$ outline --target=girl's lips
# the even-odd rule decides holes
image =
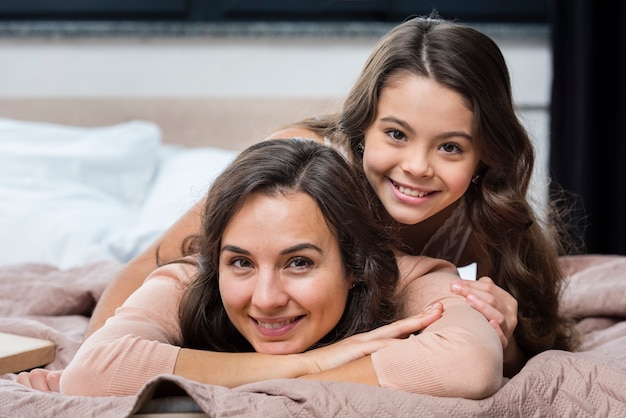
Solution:
[[[262,335],[270,337],[275,337],[284,335],[289,332],[296,327],[299,322],[304,318],[304,314],[300,316],[292,317],[288,319],[282,319],[278,320],[274,319],[258,319],[251,317],[252,320],[256,326],[257,329]]]
[[[418,198],[423,198],[431,195],[437,193],[434,191],[428,191],[420,190],[401,185],[397,183],[390,179],[389,181],[393,187],[399,197]]]

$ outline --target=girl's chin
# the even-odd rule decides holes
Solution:
[[[408,215],[395,212],[389,212],[395,221],[403,225],[408,226],[419,224],[425,220],[424,216]]]

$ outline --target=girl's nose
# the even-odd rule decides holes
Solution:
[[[434,171],[431,164],[430,158],[430,154],[425,150],[416,147],[413,149],[407,149],[403,156],[401,167],[404,171],[415,177],[430,177],[433,175]]]

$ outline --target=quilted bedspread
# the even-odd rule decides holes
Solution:
[[[550,350],[533,357],[516,376],[506,381],[494,395],[482,400],[436,397],[356,384],[290,379],[269,380],[232,389],[201,384],[171,375],[160,376],[147,383],[138,395],[125,397],[72,397],[32,390],[15,383],[15,374],[0,375],[0,415],[10,417],[52,416],[57,417],[125,417],[163,405],[161,411],[177,405],[190,405],[212,417],[302,417],[357,416],[416,417],[443,416],[456,417],[479,416],[515,417],[524,416],[575,416],[626,417],[626,256],[580,255],[561,258],[568,277],[568,285],[563,295],[562,310],[575,319],[583,337],[582,346],[575,352]],[[53,340],[57,347],[56,359],[46,368],[63,369],[78,348],[88,322],[88,316],[106,285],[121,266],[118,262],[106,261],[63,270],[43,264],[20,264],[0,267],[0,332],[10,332]],[[176,397],[161,397],[166,392]]]

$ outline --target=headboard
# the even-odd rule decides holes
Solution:
[[[0,98],[0,117],[23,120],[45,122],[81,126],[104,126],[135,119],[148,120],[157,123],[162,131],[164,143],[178,144],[192,147],[209,146],[239,151],[263,138],[285,125],[307,117],[336,111],[341,104],[340,98],[247,98],[243,97],[231,98],[197,97],[109,97],[88,98],[78,97],[40,98],[24,98]]]

